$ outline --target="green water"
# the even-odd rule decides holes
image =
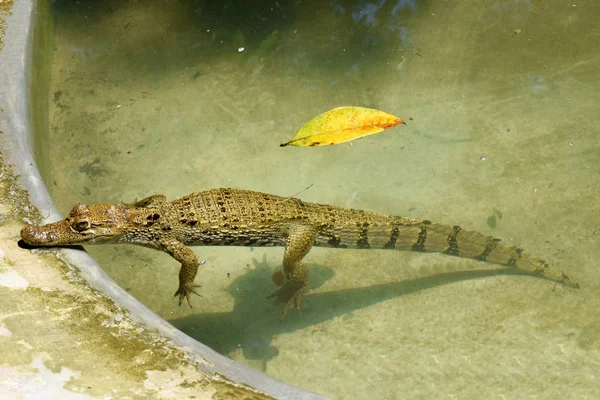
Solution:
[[[600,173],[600,143],[598,139],[600,92],[600,4],[593,0],[572,2],[519,0],[267,2],[165,1],[57,1],[52,5],[56,35],[51,84],[47,183],[60,210],[66,214],[75,203],[119,202],[161,193],[171,198],[214,187],[238,187],[289,196],[312,184],[301,199],[455,224],[501,238],[551,262],[582,283],[579,292],[536,278],[502,274],[481,263],[444,256],[385,251],[313,249],[306,259],[311,280],[302,318],[294,312],[280,323],[280,308],[266,298],[275,288],[270,275],[280,267],[283,249],[195,247],[200,260],[206,260],[197,278],[203,297],[193,299],[194,308],[178,307],[172,296],[177,286],[178,264],[166,254],[133,246],[92,246],[87,249],[119,284],[180,329],[231,358],[281,380],[338,399],[600,399]],[[400,116],[408,125],[342,145],[318,148],[280,148],[307,120],[341,104],[374,107]]]

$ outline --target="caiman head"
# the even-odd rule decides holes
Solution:
[[[25,243],[35,246],[52,246],[103,243],[117,241],[123,234],[128,225],[125,206],[116,204],[98,204],[90,205],[76,204],[64,220],[40,226],[28,225],[21,230],[21,237]]]

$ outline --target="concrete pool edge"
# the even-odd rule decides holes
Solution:
[[[36,5],[34,0],[23,0],[12,5],[11,15],[4,20],[7,26],[4,39],[4,47],[0,53],[0,65],[6,66],[0,73],[0,117],[1,143],[3,162],[9,165],[17,179],[18,184],[27,190],[29,200],[47,220],[55,220],[61,218],[54,206],[37,168],[33,155],[33,146],[28,113],[28,84],[27,73],[30,61],[30,46],[34,21],[36,14]],[[140,303],[124,290],[115,284],[86,253],[74,250],[59,250],[59,257],[71,265],[76,266],[78,273],[86,282],[69,279],[69,285],[89,285],[114,301],[117,310],[122,309],[127,310],[127,317],[131,317],[131,323],[143,329],[158,332],[158,335],[171,341],[170,345],[181,350],[186,356],[190,365],[196,366],[198,371],[213,383],[226,381],[239,384],[238,388],[248,388],[246,395],[260,396],[261,392],[269,396],[284,399],[316,399],[324,397],[281,383],[261,373],[242,366],[224,357],[181,332]],[[56,265],[49,265],[46,257],[35,256],[42,260],[37,266],[52,268],[56,271]],[[17,224],[11,224],[1,229],[11,229],[6,236],[15,237]],[[33,216],[35,212],[26,208],[18,213],[24,217]],[[77,324],[80,322],[74,319],[68,323]],[[26,290],[26,296],[33,295]]]

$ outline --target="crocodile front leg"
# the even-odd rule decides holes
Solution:
[[[269,297],[277,297],[278,301],[284,304],[282,315],[282,320],[293,306],[301,313],[302,299],[307,290],[308,271],[302,260],[310,250],[315,242],[316,232],[314,228],[310,226],[299,224],[293,224],[288,227],[287,232],[286,244],[283,261],[283,268],[285,279],[284,285]]]
[[[194,252],[188,247],[174,239],[171,240],[158,242],[161,248],[182,264],[179,274],[179,287],[174,296],[179,296],[179,305],[181,305],[185,297],[190,307],[192,307],[190,302],[191,292],[199,296],[201,295],[193,288],[201,286],[194,284],[194,282],[198,269],[199,264],[198,259]]]

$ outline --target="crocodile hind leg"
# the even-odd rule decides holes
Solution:
[[[201,286],[193,283],[197,273],[199,264],[198,259],[194,252],[188,247],[178,241],[173,239],[174,240],[163,241],[159,243],[161,248],[182,264],[179,274],[179,287],[174,296],[179,296],[179,305],[181,305],[185,297],[189,306],[192,307],[190,302],[191,292],[199,296],[201,295],[194,289]]]
[[[284,256],[283,259],[283,270],[285,278],[285,283],[280,289],[273,293],[270,297],[276,297],[278,301],[284,304],[282,315],[282,320],[293,306],[301,313],[302,298],[307,290],[308,271],[302,260],[314,244],[316,236],[316,232],[313,227],[300,224],[293,224],[288,227]]]

